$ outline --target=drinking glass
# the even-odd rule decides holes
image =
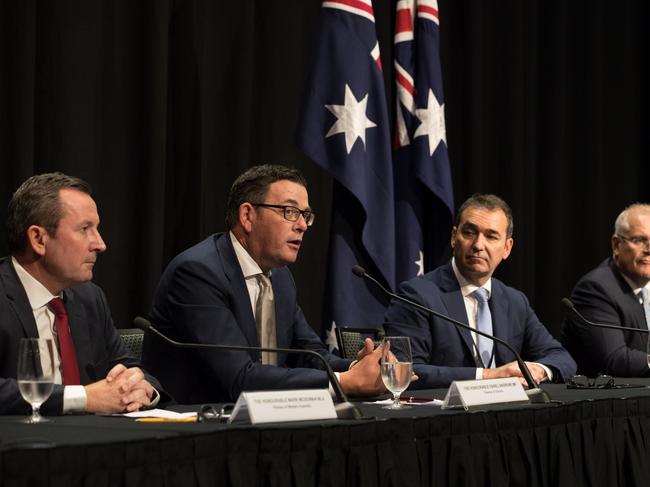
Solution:
[[[17,374],[18,386],[23,399],[32,406],[32,415],[24,421],[30,423],[38,423],[50,421],[39,414],[40,405],[48,399],[53,389],[54,375],[53,341],[49,339],[35,338],[22,338],[20,344]]]
[[[411,406],[406,406],[400,403],[400,394],[409,386],[412,375],[412,357],[409,337],[395,337],[389,336],[383,338],[382,345],[381,370],[382,380],[384,384],[393,396],[393,403],[383,408],[388,409],[407,409]]]

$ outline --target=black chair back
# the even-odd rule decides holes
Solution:
[[[335,329],[339,352],[343,358],[356,359],[357,353],[363,346],[365,338],[371,338],[377,346],[383,338],[384,330],[380,328],[346,327],[336,327]]]
[[[142,352],[142,347],[144,332],[137,328],[131,328],[127,329],[118,329],[119,334],[122,341],[128,349],[130,354],[139,361],[141,360]]]

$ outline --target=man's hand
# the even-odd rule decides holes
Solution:
[[[91,412],[131,412],[150,405],[153,392],[153,387],[145,380],[144,375],[138,367],[126,368],[123,364],[118,364],[110,370],[105,379],[89,385],[85,386],[87,398],[86,411]]]
[[[382,394],[386,391],[381,378],[381,374],[380,363],[382,346],[372,350],[374,346],[371,339],[365,339],[364,347],[358,354],[358,362],[349,370],[340,374],[340,382],[345,393],[355,396],[374,396]]]
[[[362,360],[365,356],[369,355],[373,352],[375,347],[373,341],[369,338],[365,338],[363,348],[358,351],[356,360],[358,361]]]
[[[522,385],[527,386],[527,383],[521,371],[517,362],[514,361],[497,368],[487,368],[483,370],[483,378],[486,379],[498,378],[517,377],[519,378]],[[546,370],[538,364],[531,362],[526,362],[535,382],[539,383],[546,379]]]

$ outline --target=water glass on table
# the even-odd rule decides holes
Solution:
[[[24,400],[32,406],[32,415],[24,421],[30,423],[37,423],[48,422],[50,421],[39,414],[40,407],[49,397],[53,389],[54,377],[54,366],[53,343],[52,339],[34,338],[22,338],[20,344],[17,372],[17,381],[20,392]]]
[[[389,336],[383,338],[382,345],[381,370],[382,380],[384,384],[393,396],[393,403],[383,408],[388,409],[407,409],[411,407],[403,405],[400,401],[400,394],[409,386],[412,375],[412,357],[409,337],[395,337]]]

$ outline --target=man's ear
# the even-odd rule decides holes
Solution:
[[[620,238],[617,234],[613,234],[610,240],[611,240],[612,255],[616,258],[618,258],[619,250],[619,246],[621,242]]]
[[[45,255],[46,249],[46,243],[50,237],[48,233],[44,227],[39,226],[35,225],[31,225],[27,230],[28,247],[36,254],[40,256]]]
[[[450,244],[452,249],[455,248],[456,242],[456,237],[458,230],[459,229],[455,226],[451,229]]]
[[[512,250],[512,248],[514,244],[514,239],[512,238],[507,238],[506,240],[504,252],[503,256],[503,260],[506,260],[509,256]]]
[[[250,233],[252,230],[253,223],[256,217],[255,208],[250,203],[246,202],[240,205],[238,215],[239,224],[243,228],[246,233]]]

